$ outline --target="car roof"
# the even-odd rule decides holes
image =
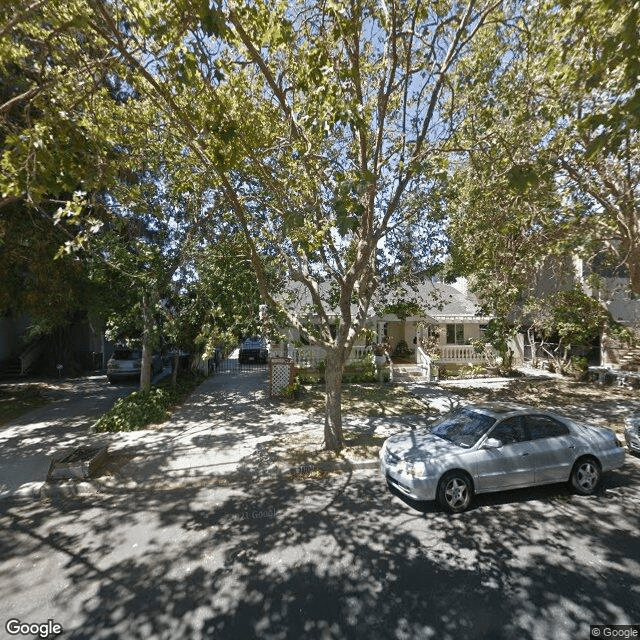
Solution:
[[[546,414],[547,412],[538,408],[524,404],[508,402],[486,402],[484,403],[467,405],[467,408],[481,412],[492,416],[496,418],[501,418],[508,414],[544,413]]]

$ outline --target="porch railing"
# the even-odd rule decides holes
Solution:
[[[439,363],[454,363],[458,364],[469,363],[477,364],[486,362],[483,353],[478,353],[472,345],[444,345],[440,347],[441,355]]]
[[[423,376],[427,378],[430,381],[437,380],[438,376],[438,369],[437,365],[427,353],[419,346],[416,349],[416,364]]]
[[[429,355],[420,347],[416,347],[416,364],[423,372],[425,376],[429,375],[429,368],[435,369],[435,364],[480,364],[486,362],[483,353],[477,353],[472,345],[441,345],[440,350],[440,357],[437,363],[433,362]],[[307,346],[309,347],[289,347],[287,354],[298,366],[314,366],[327,357],[322,347]],[[353,347],[346,363],[350,363],[358,360],[368,353],[370,348],[363,345],[358,345]]]

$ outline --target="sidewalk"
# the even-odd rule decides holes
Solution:
[[[335,459],[321,453],[324,427],[322,416],[308,414],[292,405],[270,400],[267,395],[266,373],[251,368],[231,373],[222,373],[206,379],[165,424],[141,431],[97,434],[89,434],[89,427],[120,396],[130,392],[133,387],[111,387],[100,377],[78,381],[69,386],[65,400],[30,412],[0,430],[0,496],[23,495],[34,497],[102,492],[171,489],[187,485],[202,486],[219,482],[249,481],[291,473],[337,469],[377,468],[378,460],[373,450],[388,436],[428,422],[438,413],[444,413],[470,401],[469,392],[475,388],[491,395],[507,391],[510,379],[453,380],[436,385],[418,381],[404,386],[423,400],[426,415],[405,415],[394,417],[370,417],[342,416],[345,435],[359,435],[370,445],[363,456]],[[46,483],[47,474],[53,456],[80,446],[109,445],[109,473],[86,482]],[[613,414],[629,412],[628,402],[609,400],[598,404],[576,401],[561,409],[571,417],[604,424]],[[547,393],[548,400],[556,403],[558,399],[552,388]],[[298,449],[295,463],[289,454],[292,448]],[[543,393],[537,387],[531,387],[534,393]]]
[[[85,378],[59,381],[51,381],[45,395],[52,399],[51,403],[26,413],[0,428],[0,498],[15,495],[30,495],[37,496],[46,480],[52,457],[57,453],[96,440],[88,432],[89,426],[120,397],[133,391],[134,386],[109,386],[105,376],[90,376]]]
[[[294,473],[301,468],[313,470],[377,468],[379,463],[376,455],[366,459],[348,459],[328,464],[291,463],[286,460],[292,440],[304,434],[305,451],[311,456],[322,450],[323,428],[322,418],[310,415],[268,398],[265,372],[247,370],[232,374],[220,374],[207,379],[159,430],[112,434],[110,452],[133,456],[112,479],[99,481],[104,491],[118,486],[128,489],[169,489],[186,485],[204,485],[222,481],[248,480]],[[409,427],[411,416],[396,418],[371,418],[344,416],[344,432],[356,432],[385,437]]]
[[[118,395],[124,395],[132,390],[94,383],[90,394],[65,410],[66,402],[31,411],[0,430],[0,498],[12,495],[37,497],[142,489],[169,489],[187,485],[203,485],[222,480],[248,479],[288,473],[296,468],[282,462],[290,436],[306,434],[305,441],[317,443],[308,450],[311,455],[322,448],[323,426],[321,417],[313,417],[268,399],[266,373],[249,369],[229,374],[219,374],[206,379],[167,422],[154,428],[131,432],[90,434],[88,429]],[[46,482],[47,473],[53,456],[80,446],[108,445],[109,457],[120,462],[113,474],[86,481]],[[344,417],[344,428],[383,437],[408,427],[410,416],[392,419]],[[347,460],[341,465],[347,468],[377,468],[377,457],[366,460]],[[81,396],[82,388],[74,390]]]

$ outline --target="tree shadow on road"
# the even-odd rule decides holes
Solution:
[[[381,479],[362,474],[301,481],[252,479],[226,488],[132,493],[34,504],[9,503],[0,518],[1,596],[13,612],[27,606],[48,581],[55,595],[40,614],[64,623],[66,638],[422,638],[553,639],[589,637],[589,624],[637,622],[640,618],[640,604],[635,591],[639,580],[638,497],[640,465],[628,465],[598,497],[578,498],[554,487],[484,498],[468,513],[450,517],[428,504],[409,503],[391,494]]]

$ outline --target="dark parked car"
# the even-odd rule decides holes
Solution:
[[[120,380],[137,377],[139,377],[141,372],[142,354],[141,349],[137,348],[131,348],[124,346],[117,346],[107,364],[107,375],[108,381],[112,384]],[[162,357],[158,354],[153,354],[151,361],[151,375],[153,376],[160,372],[163,368]]]
[[[262,363],[268,362],[269,352],[267,341],[261,337],[254,336],[246,339],[239,348],[238,360],[240,364],[251,362]]]
[[[436,500],[442,508],[450,512],[461,512],[468,508],[475,494],[568,481],[576,492],[583,495],[593,494],[598,488],[603,473],[624,465],[625,449],[611,429],[583,425],[553,413],[526,406],[507,403],[488,403],[467,406],[445,417],[432,426],[387,438],[380,451],[380,468],[388,484],[407,496],[419,500]]]

